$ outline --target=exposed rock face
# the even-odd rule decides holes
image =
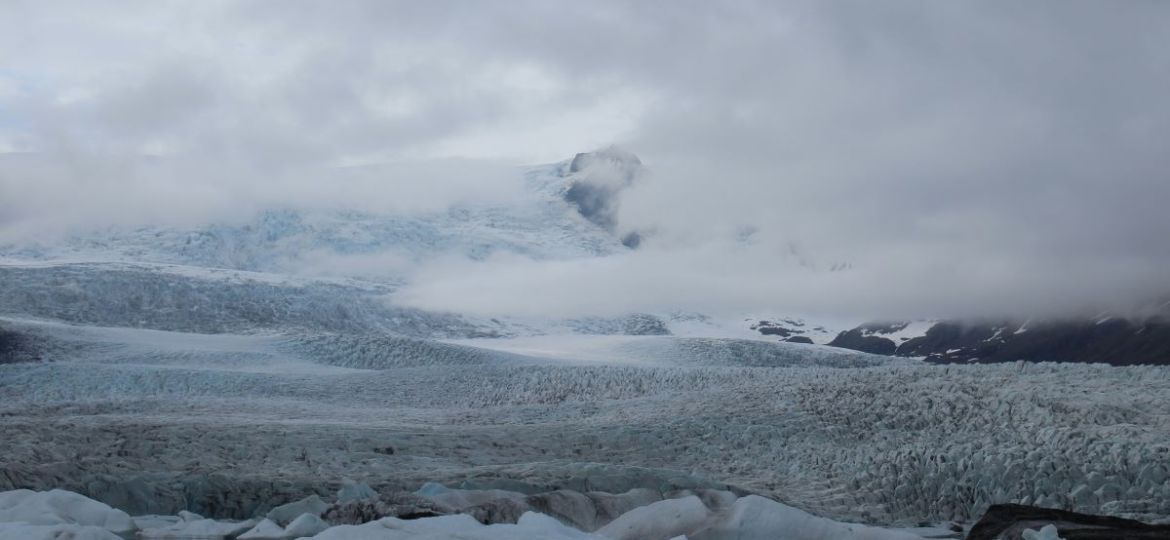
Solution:
[[[757,331],[762,335],[771,336],[777,336],[785,338],[792,336],[794,332],[800,332],[800,331],[775,322],[764,320],[752,325],[751,328]]]
[[[749,318],[744,320],[750,329],[765,337],[776,338],[780,341],[809,344],[827,344],[839,334],[822,325],[795,317],[774,317],[765,319],[755,319]]]
[[[612,146],[595,151],[576,154],[570,164],[569,173],[578,173],[585,172],[589,169],[595,169],[599,167],[607,167],[617,173],[623,174],[623,179],[629,181],[639,172],[643,165],[639,158],[634,154],[616,147]]]
[[[1170,365],[1170,318],[1160,316],[1137,320],[1118,318],[1103,318],[1092,320],[1063,320],[1019,322],[1001,321],[968,322],[962,321],[945,321],[934,324],[922,335],[898,343],[881,335],[885,329],[876,329],[877,325],[869,324],[841,333],[829,345],[878,354],[923,358],[934,363],[991,363],[1020,361],[1039,361],[1101,363],[1116,365]]]
[[[866,335],[873,331],[876,326],[889,324],[887,323],[874,323],[861,326],[841,333],[827,345],[855,350],[872,354],[891,355],[895,354],[897,346],[892,340],[874,335]]]
[[[1137,540],[1170,538],[1170,525],[1152,525],[1133,520],[1114,517],[1083,514],[1068,511],[1013,504],[992,505],[968,533],[967,540],[1020,540],[1025,529],[1039,529],[1050,524],[1056,527],[1061,538],[1065,540]]]
[[[565,201],[573,205],[581,216],[610,232],[617,232],[617,216],[620,192],[632,185],[643,168],[638,156],[613,147],[591,152],[577,154],[571,162],[567,171],[572,180],[564,194]],[[630,231],[622,235],[622,244],[634,250],[641,244],[642,236],[636,231]]]

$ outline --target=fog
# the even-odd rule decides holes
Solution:
[[[660,310],[797,312],[872,317],[998,316],[1128,308],[1166,297],[1170,289],[1170,104],[1170,4],[1159,2],[734,2],[360,2],[3,3],[0,19],[0,238],[11,241],[107,226],[245,220],[259,210],[292,207],[418,214],[469,202],[507,202],[518,195],[520,168],[615,144],[640,156],[646,171],[621,197],[616,229],[647,233],[640,249],[598,259],[541,261],[502,255],[482,261],[445,257],[419,265],[385,254],[385,264],[412,277],[395,301],[435,309],[535,316]],[[376,273],[384,259],[374,256],[307,267],[306,273]]]

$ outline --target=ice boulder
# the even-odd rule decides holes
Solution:
[[[63,525],[35,525],[24,523],[0,523],[0,538],[4,539],[21,540],[122,540],[121,537],[101,527],[77,525],[73,524]]]
[[[571,528],[549,516],[533,513],[526,513],[514,524],[502,524],[484,525],[467,515],[453,515],[410,520],[388,518],[360,525],[343,525],[330,528],[312,538],[316,540],[403,540],[423,538],[430,540],[606,540],[602,537]]]
[[[271,520],[265,518],[254,527],[238,537],[241,540],[281,540],[285,538],[285,529]]]
[[[197,521],[205,519],[204,517],[196,513],[184,510],[178,512],[177,516],[181,522],[190,522]]]
[[[211,519],[200,518],[190,513],[184,520],[164,527],[144,529],[138,532],[139,538],[154,540],[162,540],[200,538],[214,538],[233,537],[251,529],[256,525],[256,520],[250,520],[239,522],[218,521]]]
[[[1023,531],[1022,536],[1024,540],[1062,540],[1059,536],[1057,528],[1053,524],[1048,524],[1038,530],[1030,529]]]
[[[338,503],[354,502],[379,498],[379,494],[367,484],[356,482],[352,480],[346,479],[337,494],[336,498]]]
[[[282,526],[287,526],[295,519],[306,513],[317,516],[321,516],[325,511],[329,509],[330,505],[326,503],[317,495],[312,495],[301,500],[275,507],[266,516],[266,518],[273,521]]]
[[[697,496],[692,495],[685,498],[665,500],[634,509],[622,515],[597,531],[600,536],[613,540],[668,540],[701,529],[710,518],[710,511]]]
[[[284,540],[311,537],[328,529],[329,525],[316,515],[305,513],[293,520],[286,528],[269,519],[265,519],[243,534],[239,535],[239,540]]]
[[[709,527],[688,535],[691,540],[773,540],[777,538],[788,540],[921,540],[921,537],[909,533],[856,524],[844,523],[814,516],[798,509],[755,495],[738,499],[728,513]]]
[[[0,491],[0,522],[16,522],[34,525],[76,525],[98,527],[124,536],[137,528],[128,514],[79,494],[62,490],[39,492],[28,490]]]
[[[296,538],[312,536],[317,534],[329,528],[329,525],[315,515],[306,513],[293,520],[285,529],[284,531],[287,538]]]

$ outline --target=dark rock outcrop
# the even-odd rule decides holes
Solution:
[[[787,338],[799,334],[805,333],[803,322],[789,319],[779,320],[780,321],[766,320],[760,320],[749,327],[764,336],[777,336],[783,338]]]
[[[793,336],[785,339],[784,341],[786,342],[804,344],[812,344],[814,343],[812,339],[805,336]]]
[[[634,154],[612,147],[593,152],[577,154],[570,163],[567,172],[572,180],[563,196],[564,200],[574,207],[581,216],[611,233],[618,233],[617,216],[620,192],[633,184],[643,168],[641,161]],[[639,231],[628,231],[621,235],[621,243],[632,250],[638,248],[644,239]]]
[[[869,324],[848,331],[842,332],[827,345],[875,354],[886,355],[893,355],[898,347],[892,340],[871,334]]]
[[[636,231],[625,234],[621,239],[621,243],[628,248],[632,249],[636,249],[642,244],[642,234]]]
[[[611,186],[601,185],[579,181],[573,183],[566,192],[564,197],[566,201],[575,206],[578,212],[584,217],[595,224],[607,230],[613,230],[616,226],[617,199],[616,195],[620,188]]]
[[[1170,538],[1170,525],[1153,525],[1122,518],[1084,514],[1068,511],[1013,504],[1002,504],[991,506],[967,534],[967,540],[994,540],[998,539],[1017,540],[1022,538],[1022,532],[1027,529],[1038,530],[1046,525],[1054,524],[1063,540],[1164,540]]]
[[[919,357],[934,363],[992,363],[1022,361],[1039,361],[1093,363],[1105,363],[1113,365],[1170,365],[1170,317],[1156,316],[1137,320],[1116,317],[1092,319],[1074,319],[1020,322],[1002,321],[941,321],[929,328],[924,335],[896,343],[883,335],[900,330],[884,324],[861,326],[839,334],[829,345],[878,354]]]
[[[1006,362],[1020,360],[1092,363],[1106,363],[1114,365],[1134,365],[1143,364],[1170,365],[1170,321],[1155,319],[1136,321],[1118,318],[1111,318],[1094,321],[1055,321],[1029,324],[1023,328],[1011,324],[988,328],[968,327],[952,324],[933,335],[929,332],[922,338],[923,344],[912,340],[904,344],[907,348],[905,355],[924,356],[930,361],[943,363],[966,362]]]

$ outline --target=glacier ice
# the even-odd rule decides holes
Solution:
[[[805,345],[665,336],[562,336],[452,342],[365,333],[210,335],[123,328],[80,327],[49,322],[7,320],[54,342],[54,361],[0,365],[0,428],[14,436],[0,439],[0,453],[6,460],[0,488],[69,489],[136,513],[172,514],[184,508],[217,518],[245,519],[309,495],[334,496],[346,477],[375,489],[412,491],[428,480],[472,490],[609,492],[731,489],[774,497],[832,519],[888,524],[971,519],[995,502],[1017,502],[1142,519],[1170,514],[1170,445],[1170,383],[1163,368],[1040,364],[940,366]],[[500,505],[484,515],[518,516],[531,505]],[[613,511],[629,509],[614,498]]]
[[[596,531],[598,535],[613,540],[665,540],[690,533],[704,528],[711,516],[711,512],[698,497],[692,495],[683,498],[660,501],[631,510]]]
[[[38,493],[30,490],[17,490],[0,492],[0,522],[19,522],[31,525],[74,525],[99,527],[117,533],[127,533],[134,530],[135,526],[129,515],[122,511],[78,494],[58,489]]]
[[[283,540],[289,537],[286,533],[286,529],[268,518],[265,518],[255,525],[254,527],[243,533],[238,537],[241,540]]]
[[[1025,530],[1022,534],[1023,540],[1062,540],[1056,527],[1049,523],[1038,530],[1030,529]]]
[[[728,515],[710,527],[688,537],[694,540],[768,540],[776,538],[807,540],[913,540],[921,538],[909,533],[862,525],[838,522],[814,516],[798,509],[757,496],[747,496],[736,501]]]
[[[306,515],[315,516],[320,516],[329,508],[329,504],[325,502],[317,495],[312,495],[301,500],[285,504],[272,509],[266,514],[266,518],[282,526],[288,526],[296,520],[300,519]]]
[[[329,524],[323,521],[319,516],[309,513],[305,513],[296,518],[285,527],[284,532],[286,537],[291,538],[295,538],[311,536],[315,535],[329,528]]]
[[[106,529],[94,526],[72,525],[35,525],[24,523],[8,523],[0,522],[0,538],[16,540],[124,540],[123,538]]]
[[[736,499],[734,495],[725,492],[720,495],[707,494],[703,497],[691,494],[635,506],[591,532],[571,526],[563,519],[533,511],[526,511],[511,523],[482,523],[467,513],[404,520],[393,517],[386,517],[355,525],[331,525],[312,513],[301,514],[284,527],[271,519],[234,522],[212,520],[187,512],[174,519],[154,518],[142,520],[144,527],[136,532],[137,537],[147,539],[212,539],[229,537],[244,540],[283,540],[303,538],[343,540],[428,538],[434,540],[517,540],[534,539],[617,540],[668,540],[683,537],[696,540],[753,539],[785,538],[791,540],[908,540],[919,537],[904,532],[838,522],[816,517],[791,507],[753,495]],[[30,511],[13,516],[24,521],[0,521],[0,534],[21,534],[20,538],[76,538],[90,540],[110,540],[118,537],[107,526],[47,525],[36,524],[39,512]],[[60,492],[53,495],[56,499],[86,500],[78,494]],[[29,496],[21,492],[0,493],[0,500]],[[437,496],[450,495],[451,491],[429,489]],[[41,513],[52,513],[53,509],[42,509]]]
[[[342,487],[338,490],[336,498],[338,503],[354,502],[374,499],[378,499],[378,493],[365,483],[355,482],[350,479],[344,479]]]

